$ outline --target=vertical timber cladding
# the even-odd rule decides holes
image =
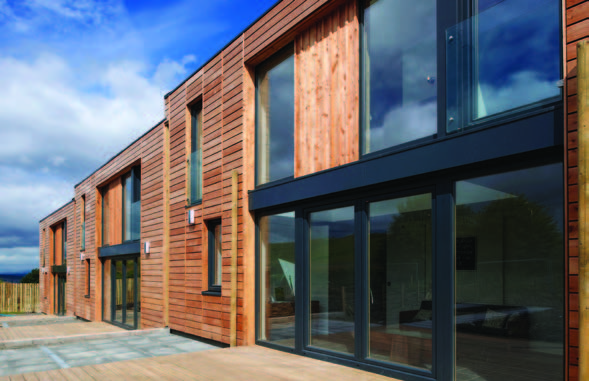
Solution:
[[[72,264],[75,263],[75,212],[75,203],[71,201],[66,204],[51,214],[40,221],[39,228],[40,236],[39,240],[40,244],[39,280],[40,288],[40,298],[41,312],[48,314],[54,314],[54,291],[55,286],[54,277],[51,270],[51,266],[55,264],[61,264],[61,259],[56,259],[53,245],[54,241],[54,228],[65,221],[67,225],[67,255],[66,262],[71,271],[68,275],[68,280],[66,290],[66,315],[74,315],[75,306],[74,301],[75,284],[74,277],[74,268]],[[57,235],[61,236],[62,233],[61,228],[57,228]]]
[[[566,50],[565,74],[566,104],[566,153],[565,161],[567,168],[567,198],[568,206],[567,210],[568,226],[568,288],[569,292],[568,303],[568,322],[567,331],[568,352],[567,356],[568,362],[567,372],[569,380],[578,380],[579,345],[579,289],[578,276],[579,264],[578,260],[579,250],[578,211],[579,207],[578,203],[579,195],[578,182],[577,99],[577,42],[589,38],[589,1],[569,0],[564,0],[566,28],[564,34]]]
[[[355,161],[359,159],[359,41],[359,29],[357,2],[351,1],[344,4],[297,36],[295,42],[295,177],[301,176]]]
[[[90,269],[91,283],[89,299],[85,297],[86,291],[84,286],[86,274],[84,264],[80,259],[81,245],[81,219],[77,218],[76,233],[79,237],[76,241],[75,251],[76,255],[76,303],[75,307],[76,315],[88,320],[102,321],[102,270],[98,255],[102,240],[102,204],[114,213],[105,213],[111,220],[111,226],[120,226],[120,217],[122,200],[120,176],[127,172],[134,165],[141,163],[141,242],[150,241],[150,254],[146,256],[141,245],[141,280],[140,287],[141,309],[141,328],[163,327],[163,264],[162,260],[164,207],[163,186],[164,157],[163,150],[163,132],[164,124],[162,121],[75,187],[76,204],[80,207],[82,195],[86,197],[86,244],[83,252],[86,259],[90,259]],[[111,244],[121,243],[122,229],[116,228],[106,232]],[[108,190],[105,199],[101,197],[100,189]]]
[[[230,270],[231,234],[231,172],[236,169],[239,174],[238,183],[240,195],[243,190],[243,106],[243,39],[239,37],[166,99],[166,109],[170,127],[170,176],[169,273],[169,327],[173,329],[225,343],[230,342],[231,278]],[[190,141],[190,122],[189,107],[195,100],[202,102],[203,117],[202,136],[202,146],[203,184],[202,203],[186,208],[188,195],[188,175],[187,154]],[[222,296],[204,295],[201,293],[208,290],[208,266],[206,221],[222,218],[222,246],[223,252]],[[237,345],[246,344],[245,336],[243,303],[244,299],[243,262],[243,200],[241,196],[238,201],[238,227]],[[195,225],[188,225],[187,211],[191,209],[195,210]]]

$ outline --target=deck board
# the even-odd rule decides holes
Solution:
[[[246,379],[265,381],[272,380],[312,381],[329,379],[362,381],[395,381],[395,379],[327,362],[256,346],[248,346],[166,356],[147,358],[49,371],[31,373],[24,375],[0,377],[0,381],[18,380],[56,380],[129,379],[186,380],[223,380]]]

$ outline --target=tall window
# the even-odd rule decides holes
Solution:
[[[363,78],[364,84],[363,94],[362,153],[366,154],[412,141],[418,139],[434,135],[437,130],[437,101],[436,0],[422,0],[415,2],[403,0],[364,0]]]
[[[489,380],[532,378],[536,380],[561,380],[563,376],[564,346],[564,296],[563,215],[562,164],[554,164],[545,166],[464,180],[456,183],[455,309],[456,353],[456,380],[484,379]]]
[[[190,108],[191,120],[191,137],[190,160],[190,196],[189,203],[194,203],[200,201],[202,198],[202,102]]]
[[[86,201],[85,196],[84,194],[81,198],[81,250],[83,251],[85,250],[86,236],[86,212]]]
[[[140,167],[134,167],[127,175],[123,176],[123,241],[137,240],[140,239],[140,221],[141,199],[140,195],[141,191],[141,174]]]
[[[257,105],[256,109],[257,179],[257,185],[294,176],[294,64],[293,45],[289,46],[276,54],[259,66],[256,71],[256,101]]]
[[[530,107],[542,101],[553,101],[561,98],[561,89],[556,85],[561,76],[560,0],[472,0],[472,17],[447,30],[447,131],[452,132],[484,122],[490,118],[495,118],[508,111]]]
[[[208,281],[209,291],[219,293],[221,293],[222,273],[222,227],[221,229],[222,221],[220,220],[215,220],[207,223],[208,231]]]
[[[90,286],[91,282],[90,269],[90,259],[87,259],[83,262],[85,262],[86,281],[86,285],[85,289],[86,291],[86,295],[84,296],[89,297],[90,295]]]
[[[259,222],[260,262],[260,306],[259,339],[293,348],[295,344],[295,246],[295,212],[288,212],[262,217]]]

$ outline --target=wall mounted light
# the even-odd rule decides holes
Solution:
[[[145,242],[144,243],[144,253],[146,254],[150,254],[150,243],[151,242],[147,241]]]
[[[192,225],[195,224],[195,211],[193,210],[189,210],[188,213],[188,223]]]

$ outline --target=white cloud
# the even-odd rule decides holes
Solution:
[[[32,246],[30,247],[0,248],[0,273],[14,273],[27,272],[34,268],[39,268],[39,247]]]

